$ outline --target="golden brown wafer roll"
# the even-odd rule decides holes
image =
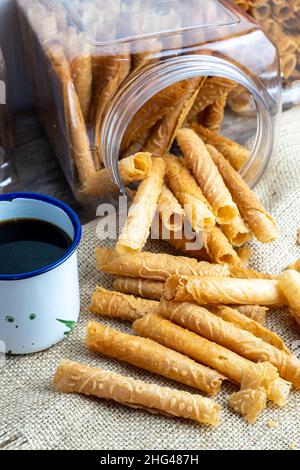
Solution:
[[[258,240],[264,243],[269,243],[278,237],[278,234],[275,221],[265,210],[255,194],[254,194],[241,177],[224,157],[212,145],[206,145],[209,151],[211,156],[218,168],[228,188],[242,215]]]
[[[239,214],[228,224],[222,225],[222,230],[226,237],[233,246],[239,247],[250,241],[253,237],[252,233],[244,222]]]
[[[293,73],[297,65],[297,58],[295,54],[282,54],[280,58],[282,72],[285,78],[288,79]]]
[[[162,222],[164,228],[168,229],[170,231],[177,231],[181,230],[184,222],[184,217],[183,210],[179,202],[170,189],[164,184],[163,184],[161,192],[158,201],[158,205],[159,215]]]
[[[178,275],[174,274],[168,278],[165,285],[165,298],[168,300],[193,302],[204,305],[207,304],[235,304],[258,305],[268,305],[279,306],[286,305],[287,301],[279,286],[278,280],[256,279],[245,279],[222,277],[218,278],[214,277],[201,277],[186,275]]]
[[[159,300],[163,297],[164,289],[164,282],[154,281],[147,279],[123,277],[118,277],[113,283],[113,289],[119,292],[126,294],[130,294],[144,298],[149,299],[155,300]],[[151,313],[150,311],[147,313]]]
[[[182,391],[147,383],[100,369],[69,361],[63,361],[57,369],[54,380],[54,385],[57,390],[66,393],[80,393],[85,395],[112,400],[130,407],[146,409],[151,412],[167,414],[168,415],[182,417],[206,424],[217,425],[219,422],[220,406],[216,404],[210,399]]]
[[[294,13],[292,7],[286,2],[277,5],[276,4],[272,6],[272,13],[277,20],[281,23],[286,20],[293,17]]]
[[[122,181],[125,186],[137,181],[143,180],[150,173],[152,166],[152,161],[150,153],[140,152],[139,153],[123,159],[119,161],[118,168],[119,166],[119,174]],[[111,179],[109,173],[105,168],[94,172],[86,181],[80,192],[87,195],[98,197],[111,193],[120,191],[118,187]]]
[[[223,347],[177,325],[157,315],[149,314],[137,320],[133,324],[133,328],[136,333],[140,335],[151,339],[170,348],[182,353],[218,371],[225,376],[235,384],[242,384],[245,374],[248,377],[260,375],[261,385],[268,392],[270,386],[278,376],[278,374],[275,367],[268,363],[264,363],[274,371],[274,376],[270,376],[262,366],[264,364],[256,364]]]
[[[211,308],[213,313],[221,318],[225,321],[232,323],[236,327],[249,332],[255,336],[270,344],[278,349],[283,351],[290,355],[291,353],[280,337],[275,333],[267,329],[257,322],[247,317],[239,311],[228,306],[214,306]]]
[[[211,206],[219,224],[225,224],[231,222],[239,213],[237,206],[233,201],[231,195],[226,186],[203,141],[192,129],[182,128],[177,133],[177,141],[184,155],[184,162],[193,174],[201,189],[205,197]]]
[[[138,136],[137,137],[136,139],[120,156],[121,159],[125,158],[134,154],[141,151],[149,137],[152,129],[148,129]]]
[[[266,324],[265,323],[266,317],[268,310],[268,308],[263,306],[257,305],[235,305],[232,307],[244,315],[262,325]]]
[[[216,262],[221,264],[226,263],[230,265],[240,265],[241,261],[236,252],[231,245],[228,240],[219,227],[215,226],[211,231],[204,233],[204,245],[208,254],[212,260]]]
[[[250,7],[250,5],[248,1],[249,0],[235,0],[235,3],[241,8],[246,11],[248,11]]]
[[[238,247],[237,250],[236,249],[238,255],[241,260],[242,265],[247,265],[251,258],[252,254],[252,248],[249,246],[244,247],[244,246],[242,247]]]
[[[225,378],[215,371],[197,363],[183,355],[159,344],[151,340],[137,336],[128,335],[104,326],[95,322],[89,322],[87,329],[86,343],[89,349],[91,350],[130,364],[192,387],[214,396],[220,389],[222,382]]]
[[[266,407],[266,400],[267,396],[265,390],[260,390],[246,389],[233,393],[229,398],[229,406],[236,412],[242,415],[248,422],[252,424],[256,422],[259,415]]]
[[[189,80],[187,84],[187,90],[181,98],[171,110],[164,116],[162,120],[157,123],[142,150],[149,152],[156,157],[161,157],[170,150],[176,135],[177,130],[181,128],[199,92],[200,85],[205,82],[206,77],[198,78]]]
[[[256,6],[252,7],[250,11],[252,16],[258,21],[261,21],[271,15],[271,6],[266,2],[262,3],[261,3]]]
[[[253,269],[241,267],[239,266],[230,266],[230,276],[234,278],[249,279],[266,279],[273,280],[277,279],[277,277],[266,273],[259,272]]]
[[[116,250],[120,253],[132,253],[141,251],[145,244],[149,235],[152,222],[157,209],[157,202],[162,189],[166,166],[164,161],[160,158],[152,159],[152,167],[149,173],[140,185],[134,197],[134,199],[128,213],[127,220],[116,245]]]
[[[90,308],[90,311],[95,314],[107,317],[118,318],[129,321],[133,321],[148,313],[158,313],[159,309],[159,303],[153,300],[147,300],[118,292],[110,291],[98,286],[92,296]]]
[[[197,234],[191,230],[187,230],[187,234],[185,234],[185,227],[181,232],[165,231],[162,226],[160,230],[160,239],[166,241],[169,245],[173,247],[178,251],[185,256],[195,258],[198,260],[212,262],[212,260],[203,246],[203,242],[201,234]]]
[[[295,270],[299,272],[300,272],[300,257],[299,259],[295,261],[295,263],[290,264],[288,267],[288,269]]]
[[[163,301],[160,305],[160,315],[185,327],[204,337],[221,345],[250,360],[256,362],[263,362],[268,361],[276,367],[281,377],[286,380],[291,382],[295,388],[300,388],[300,360],[282,350],[280,350],[249,332],[236,327],[232,324],[218,317],[204,309],[191,303],[187,303],[169,304]]]
[[[225,137],[215,133],[198,124],[193,123],[191,127],[203,140],[207,144],[213,145],[230,163],[238,171],[249,157],[249,152],[247,149]]]
[[[228,93],[224,93],[216,100],[204,110],[201,120],[202,125],[214,132],[219,133],[221,129],[224,117],[224,113],[227,101]]]
[[[196,116],[210,105],[220,98],[224,93],[228,92],[233,89],[237,85],[232,81],[224,78],[216,77],[211,77],[206,80],[203,86],[200,91],[198,96],[189,114],[188,119],[190,122]]]
[[[199,276],[213,275],[214,276],[229,276],[229,271],[228,266],[224,265],[211,264],[206,262],[202,262],[192,258],[182,257],[159,253],[160,254],[146,252],[122,255],[118,253],[114,250],[106,248],[96,247],[96,260],[98,270],[115,275],[156,280],[161,281],[165,281],[171,274],[182,273],[187,273]]]
[[[129,124],[124,135],[121,145],[121,153],[127,149],[136,139],[141,134],[148,129],[150,129],[168,113],[172,109],[179,99],[186,93],[187,81],[180,81],[166,88],[145,103],[133,118]]]
[[[195,179],[179,158],[172,155],[166,155],[164,158],[167,166],[166,175],[166,182],[168,186],[184,208],[186,216],[195,232],[201,232],[204,230],[210,231],[215,224],[215,218],[211,208],[203,194]]]
[[[278,279],[280,287],[287,299],[290,311],[299,326],[300,324],[300,274],[297,270],[289,269],[281,274]]]

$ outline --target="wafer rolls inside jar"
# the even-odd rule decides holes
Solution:
[[[300,273],[293,269],[289,269],[280,275],[278,279],[280,287],[287,299],[290,311],[297,323],[300,325]]]
[[[203,140],[207,144],[213,145],[230,163],[238,171],[249,157],[249,150],[225,137],[215,133],[201,125],[194,122],[191,127]]]
[[[229,269],[227,265],[223,265],[211,264],[206,262],[202,262],[192,258],[182,257],[159,253],[160,254],[147,252],[128,254],[118,254],[115,250],[107,248],[96,247],[96,260],[98,270],[111,274],[136,278],[138,277],[160,281],[165,281],[171,274],[182,273],[187,273],[199,276],[205,276],[209,275],[218,276],[229,276]]]
[[[219,133],[221,129],[224,117],[224,114],[227,101],[228,93],[224,93],[203,111],[203,115],[201,121],[204,126],[214,132]]]
[[[148,280],[148,279],[135,278],[123,277],[118,277],[113,283],[113,289],[119,292],[126,294],[131,294],[142,298],[156,300],[160,300],[164,293],[164,282]],[[147,313],[151,313],[150,311]]]
[[[209,204],[203,194],[195,179],[179,158],[172,155],[166,155],[164,158],[167,166],[166,175],[166,182],[168,186],[184,208],[186,216],[195,232],[210,231],[215,224],[215,217]]]
[[[233,201],[230,193],[225,184],[204,143],[198,135],[192,129],[182,128],[177,133],[177,141],[183,152],[184,156],[184,161],[186,165],[192,172],[202,191],[212,208],[219,224],[225,224],[231,222],[239,213],[237,206]]]
[[[270,344],[278,349],[283,351],[287,353],[287,354],[291,354],[289,350],[282,339],[275,333],[266,328],[254,320],[247,317],[239,311],[228,306],[217,305],[210,308],[213,313],[221,318],[225,321],[232,323],[236,327],[249,332],[255,336]]]
[[[165,286],[165,299],[182,302],[183,301],[189,301],[197,303],[201,305],[210,304],[234,304],[278,306],[286,305],[287,301],[281,290],[277,280],[257,279],[244,279],[224,277],[219,278],[213,277],[202,277],[183,275],[172,275],[167,280]]]
[[[148,383],[101,369],[92,367],[69,361],[63,361],[57,369],[54,380],[54,387],[59,391],[66,393],[79,393],[90,396],[112,400],[133,408],[141,408],[151,412],[186,418],[200,423],[209,424],[215,426],[219,424],[220,416],[220,406],[215,403],[210,399],[182,391],[177,390]]]
[[[199,364],[185,356],[161,345],[152,340],[119,332],[95,322],[90,322],[88,326],[86,340],[88,348],[91,350],[130,364],[184,384],[191,386],[211,395],[215,395],[220,389],[224,377],[218,373],[209,368]]]
[[[253,232],[257,239],[263,243],[269,243],[278,237],[278,234],[275,221],[265,210],[261,203],[253,192],[225,158],[213,146],[209,145],[207,147],[213,160],[217,166],[231,194],[239,209],[241,214]]]
[[[140,335],[154,340],[168,347],[184,354],[218,371],[222,374],[230,379],[233,383],[240,385],[244,384],[251,380],[266,390],[269,399],[269,390],[278,379],[278,372],[270,363],[266,362],[260,364],[256,364],[221,346],[175,324],[168,320],[164,319],[157,315],[149,314],[140,319],[136,320],[133,324],[133,328],[136,333]],[[247,382],[243,379],[247,377]]]
[[[117,318],[128,321],[133,321],[148,313],[158,313],[159,309],[159,303],[154,300],[148,300],[139,298],[132,295],[127,295],[123,293],[107,290],[98,286],[92,296],[90,308],[91,312],[100,316],[113,318]]]
[[[276,367],[281,377],[293,384],[295,388],[300,388],[300,360],[290,354],[285,352],[255,336],[251,333],[243,330],[209,312],[201,307],[188,303],[169,304],[162,301],[160,308],[160,315],[213,341],[221,345],[254,362],[261,362],[268,361]]]
[[[140,152],[130,156],[119,161],[118,165],[120,178],[125,186],[135,182],[143,180],[149,174],[152,167],[152,163],[151,154],[144,152]],[[111,179],[107,169],[100,169],[102,170],[95,171],[85,182],[81,190],[81,193],[91,196],[100,197],[106,194],[117,192],[119,189]]]
[[[149,173],[140,185],[136,193],[132,204],[129,210],[127,220],[116,245],[116,250],[120,253],[129,253],[141,251],[145,244],[149,235],[152,222],[157,209],[157,202],[162,189],[165,172],[165,164],[163,160],[158,158],[152,160],[152,167]]]

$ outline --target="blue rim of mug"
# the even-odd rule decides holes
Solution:
[[[30,199],[40,201],[59,208],[65,212],[69,218],[74,228],[74,238],[71,245],[63,257],[59,258],[57,261],[37,270],[19,274],[4,275],[0,274],[0,281],[8,281],[23,280],[35,277],[48,272],[63,264],[76,250],[81,240],[82,232],[81,224],[77,215],[68,205],[57,199],[50,196],[34,193],[25,193],[19,192],[17,193],[13,193],[0,195],[0,203],[4,201],[12,201],[16,199]]]

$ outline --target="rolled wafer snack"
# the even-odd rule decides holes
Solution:
[[[166,241],[169,245],[173,247],[178,251],[185,256],[195,258],[198,260],[212,262],[211,258],[204,247],[204,242],[202,234],[197,234],[192,230],[187,229],[187,225],[186,224],[181,232],[176,232],[168,230],[164,230],[164,227],[160,227],[160,239]]]
[[[248,389],[244,389],[246,390],[241,390],[230,395],[228,402],[230,407],[236,412],[240,414],[251,424],[255,423],[260,413],[266,408],[267,396],[265,390]]]
[[[196,100],[190,112],[188,117],[188,121],[193,120],[193,118],[206,109],[210,105],[220,98],[225,93],[231,91],[236,85],[236,83],[230,80],[224,78],[216,77],[211,77],[206,80],[198,95]]]
[[[202,308],[191,303],[176,303],[169,304],[163,301],[160,305],[160,315],[183,326],[208,339],[217,343],[254,362],[263,362],[268,361],[276,368],[282,378],[292,383],[295,388],[300,388],[300,360],[290,354],[285,352],[255,336],[251,333],[243,330]]]
[[[119,292],[126,294],[130,294],[144,298],[149,299],[156,300],[160,300],[164,293],[164,282],[154,281],[147,279],[123,277],[118,277],[113,283],[113,289]],[[150,308],[147,313],[151,313]],[[157,310],[159,307],[157,304]]]
[[[283,351],[290,355],[291,353],[281,338],[275,333],[266,328],[254,320],[247,317],[239,311],[228,306],[217,305],[210,308],[214,314],[218,316],[224,320],[231,323],[238,328],[247,331],[251,333],[255,336],[270,344],[278,349]]]
[[[207,145],[207,147],[213,160],[217,166],[227,186],[243,217],[258,240],[264,243],[269,243],[278,237],[278,233],[274,219],[266,212],[261,203],[239,174],[222,155],[212,145]]]
[[[259,3],[257,6],[253,6],[250,11],[252,16],[258,21],[261,21],[271,15],[271,7],[268,3],[267,1]]]
[[[186,216],[195,232],[210,231],[215,224],[215,217],[209,204],[203,194],[195,179],[179,158],[172,155],[166,155],[164,158],[167,166],[166,175],[166,182],[168,186],[184,208]]]
[[[196,421],[200,423],[210,424],[214,426],[219,424],[220,416],[220,406],[207,398],[181,391],[148,383],[101,369],[92,367],[69,361],[63,361],[57,369],[54,380],[54,387],[59,391],[66,393],[79,393],[90,396],[112,400],[130,407],[137,408],[141,408],[156,413],[160,413],[172,416],[182,417]]]
[[[152,161],[150,153],[140,152],[120,160],[118,164],[120,177],[124,185],[126,186],[134,182],[143,180],[150,173],[152,166]],[[81,193],[96,197],[100,197],[106,194],[119,191],[118,187],[111,179],[107,169],[100,169],[102,170],[95,171],[85,182],[81,190]]]
[[[201,189],[205,197],[211,206],[219,224],[225,224],[231,222],[239,213],[237,206],[233,201],[230,193],[226,186],[203,141],[192,129],[182,128],[176,133],[177,141],[184,155],[184,162],[193,174]]]
[[[225,235],[231,244],[236,247],[240,247],[251,240],[253,237],[252,233],[248,227],[245,223],[240,215],[238,215],[228,224],[222,225],[222,230]]]
[[[187,89],[185,93],[171,110],[157,123],[142,150],[149,152],[156,157],[163,157],[164,154],[170,150],[177,132],[182,126],[199,92],[201,85],[205,81],[206,77],[190,79],[187,83]]]
[[[113,291],[110,291],[98,286],[92,296],[90,308],[91,312],[98,315],[107,317],[116,318],[129,321],[133,321],[148,313],[158,313],[159,309],[159,303],[153,300],[147,300],[122,293]]]
[[[290,311],[299,326],[300,324],[300,274],[297,270],[289,269],[281,274],[278,279],[279,281],[279,285],[287,299]]]
[[[263,306],[257,305],[235,305],[232,307],[244,315],[262,325],[266,324],[265,323],[266,317],[267,311],[268,313],[268,308]]]
[[[288,266],[288,269],[296,270],[296,271],[300,272],[300,257],[299,259],[295,261],[295,262]]]
[[[86,343],[89,349],[128,363],[149,371],[192,387],[214,396],[219,390],[225,377],[213,370],[196,362],[185,356],[151,340],[137,336],[129,335],[112,329],[95,322],[90,322],[87,329]]]
[[[230,276],[234,278],[249,279],[263,279],[276,280],[277,278],[278,277],[265,273],[259,272],[253,269],[241,267],[242,266],[230,266]]]
[[[236,251],[238,255],[241,260],[241,264],[242,266],[246,266],[249,262],[251,258],[252,254],[252,247],[248,246],[243,246],[241,247],[237,247]]]
[[[152,159],[152,167],[149,173],[140,185],[134,197],[134,199],[128,213],[127,220],[116,245],[116,250],[120,253],[132,253],[141,251],[145,244],[149,235],[152,222],[157,209],[157,202],[162,189],[166,166],[163,160],[159,158]]]
[[[234,304],[257,305],[266,305],[281,306],[287,304],[287,300],[280,288],[278,280],[258,279],[244,279],[224,277],[217,278],[215,277],[201,277],[186,275],[178,275],[174,274],[168,278],[165,285],[165,298],[168,300],[194,302],[201,305],[210,304]]]
[[[238,171],[249,157],[249,151],[242,146],[221,135],[217,134],[201,125],[194,122],[191,127],[203,140],[207,144],[213,145],[230,163]]]
[[[211,259],[216,262],[221,264],[226,263],[229,265],[237,265],[241,264],[241,260],[236,252],[231,245],[228,240],[219,227],[214,226],[211,231],[204,233],[204,245],[207,252]]]
[[[210,105],[204,110],[203,115],[201,119],[202,125],[214,132],[219,133],[221,129],[224,117],[224,113],[227,101],[228,94],[229,93],[225,92],[217,99]]]
[[[218,276],[229,276],[229,270],[227,265],[223,265],[211,264],[206,262],[202,262],[192,258],[182,257],[159,253],[160,254],[147,252],[128,254],[125,255],[117,253],[114,249],[96,247],[96,260],[98,270],[115,275],[132,277],[136,278],[138,277],[160,281],[165,281],[171,274],[182,273],[187,273],[199,276],[205,276],[209,275]]]
[[[172,232],[181,230],[184,222],[184,215],[182,207],[177,199],[169,188],[164,184],[163,184],[160,195],[158,199],[158,205],[159,215],[163,225],[163,227],[167,229]]]
[[[175,324],[168,320],[164,319],[159,315],[149,314],[137,320],[133,324],[133,329],[139,335],[148,338],[188,356],[218,371],[234,383],[238,385],[242,384],[245,377],[252,377],[255,381],[258,375],[260,378],[260,386],[265,389],[269,399],[269,391],[275,382],[275,388],[277,388],[278,372],[271,364],[267,363],[256,364],[223,347]],[[270,368],[274,374],[270,374]]]

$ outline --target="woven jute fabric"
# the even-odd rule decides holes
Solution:
[[[181,389],[190,390],[183,386],[111,359],[89,352],[85,345],[85,332],[88,321],[96,318],[88,312],[91,294],[97,284],[109,288],[111,284],[111,277],[97,272],[93,255],[95,247],[98,243],[97,230],[98,219],[84,227],[83,238],[79,252],[79,263],[82,311],[79,324],[65,340],[50,350],[30,356],[10,357],[0,363],[0,449],[160,449],[281,449],[300,448],[300,392],[292,392],[288,406],[281,409],[269,404],[255,425],[250,425],[230,410],[227,405],[228,395],[236,389],[227,383],[215,400],[222,405],[222,419],[219,428],[212,429],[179,419],[150,414],[141,410],[133,410],[112,402],[75,395],[64,395],[56,392],[52,386],[52,379],[56,368],[62,359],[69,359],[104,368],[148,381]],[[278,241],[266,246],[253,242],[254,253],[251,267],[278,273],[292,261],[300,256],[300,248],[296,243],[296,234],[300,224],[300,107],[285,113],[282,120],[281,138],[278,150],[263,177],[255,189],[266,207],[278,221],[281,233]],[[300,333],[290,326],[287,311],[274,311],[269,315],[268,326],[281,335],[291,349],[300,357]],[[129,324],[98,318],[102,322],[124,331],[131,331]],[[167,250],[167,246],[154,241],[147,245],[146,249],[154,251]],[[278,427],[270,428],[267,423],[272,420],[278,422]],[[101,243],[111,247],[115,240],[107,240]]]

